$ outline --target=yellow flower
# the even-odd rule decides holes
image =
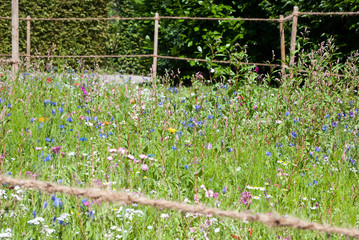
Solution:
[[[171,133],[175,133],[179,130],[177,130],[173,128],[168,128],[168,129]]]
[[[39,117],[39,122],[43,123],[44,122],[47,120],[50,120],[47,118],[41,117],[40,119]]]

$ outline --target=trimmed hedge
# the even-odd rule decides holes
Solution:
[[[76,55],[107,54],[107,35],[109,23],[105,21],[31,21],[31,56],[36,54],[45,55],[50,51],[54,55]],[[28,15],[34,18],[92,17],[107,17],[109,8],[109,0],[85,0],[81,1],[73,0],[21,0],[19,3],[19,17],[27,17]],[[0,30],[1,34],[0,43],[0,54],[11,54],[11,20],[6,20],[0,19]],[[26,21],[20,19],[19,27],[20,43],[20,54],[26,54]],[[3,1],[0,5],[0,16],[11,17],[11,1]]]

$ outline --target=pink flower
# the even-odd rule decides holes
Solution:
[[[148,159],[152,162],[157,160],[151,157]]]
[[[114,157],[110,156],[106,158],[108,159],[106,160],[112,161],[114,159],[112,158]]]
[[[214,193],[213,190],[209,189],[209,190],[205,192],[205,196],[208,197],[214,197]]]
[[[120,152],[122,154],[126,154],[128,152],[126,148],[122,147],[121,146],[118,150],[118,152]]]
[[[35,147],[35,150],[42,150],[42,147]]]
[[[148,165],[144,164],[141,166],[142,171],[147,171],[149,169]]]
[[[142,159],[144,159],[148,158],[146,155],[142,154],[138,156]]]
[[[209,143],[205,145],[205,148],[210,149],[212,149],[212,147],[211,143]]]
[[[56,154],[58,154],[60,151],[62,147],[60,146],[55,147],[51,148],[51,151],[55,153]]]
[[[66,153],[63,152],[59,153],[63,156],[61,157],[65,157]]]
[[[109,149],[108,151],[111,153],[115,153],[119,150],[115,149]]]
[[[132,159],[130,160],[134,160],[135,158],[135,157],[129,154],[128,156],[127,154],[127,158]]]

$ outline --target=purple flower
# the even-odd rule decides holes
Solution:
[[[240,198],[239,202],[249,206],[251,203],[252,205],[251,197],[252,199],[252,196],[250,192],[248,192],[244,191],[243,193],[242,191],[242,196]]]
[[[291,132],[291,136],[294,138],[298,137],[297,136],[297,133],[295,132]]]
[[[60,146],[55,147],[51,148],[51,151],[56,154],[58,154],[60,151],[62,147]]]

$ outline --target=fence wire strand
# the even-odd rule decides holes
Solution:
[[[63,193],[74,196],[80,197],[84,197],[96,200],[100,202],[119,202],[123,204],[131,204],[136,203],[142,205],[163,209],[163,208],[185,212],[202,214],[207,215],[212,215],[222,217],[234,218],[247,221],[260,222],[271,227],[290,227],[295,229],[299,229],[323,232],[330,234],[335,233],[340,234],[359,239],[359,229],[350,228],[344,228],[320,224],[313,222],[308,222],[292,217],[283,217],[257,213],[253,214],[247,211],[243,212],[223,210],[216,208],[207,207],[203,205],[189,205],[182,203],[160,199],[152,199],[124,192],[114,192],[107,190],[101,190],[92,188],[82,188],[70,187],[62,185],[35,180],[25,179],[18,179],[2,176],[0,176],[0,183],[5,184],[5,183],[22,187],[28,189],[33,189],[50,194],[57,193]]]

